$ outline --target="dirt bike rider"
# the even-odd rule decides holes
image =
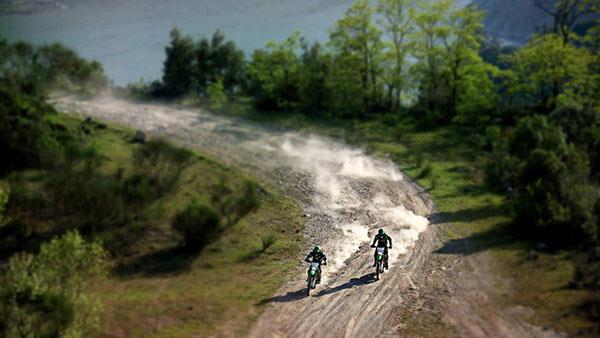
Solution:
[[[375,237],[371,246],[371,247],[375,248],[380,247],[384,247],[385,249],[384,253],[385,259],[384,268],[387,269],[388,267],[388,246],[387,244],[389,240],[389,249],[393,248],[392,247],[392,238],[388,235],[385,233],[383,229],[378,229],[378,233]],[[374,257],[374,262],[373,267],[377,266],[376,265],[377,250],[375,250]]]
[[[314,262],[318,262],[319,264],[319,270],[317,280],[316,282],[318,283],[320,282],[321,274],[321,265],[327,265],[327,259],[326,255],[322,252],[319,246],[315,246],[311,252],[309,252],[305,259],[305,261],[309,263]]]

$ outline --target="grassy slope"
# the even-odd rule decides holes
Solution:
[[[389,122],[336,120],[325,118],[310,118],[294,114],[260,114],[253,111],[247,102],[229,104],[223,111],[228,113],[282,126],[325,135],[364,147],[375,156],[389,157],[431,194],[438,208],[446,220],[454,225],[455,231],[444,234],[447,241],[471,238],[476,245],[472,253],[486,252],[492,255],[499,264],[495,267],[499,274],[509,279],[513,285],[514,293],[497,300],[498,304],[513,305],[523,305],[533,308],[535,312],[528,320],[543,327],[550,327],[574,335],[594,325],[581,314],[579,308],[590,295],[585,291],[568,289],[568,285],[576,268],[572,258],[567,252],[541,253],[539,259],[531,261],[526,259],[528,253],[533,249],[532,244],[514,239],[507,228],[509,220],[505,212],[505,201],[503,197],[490,191],[483,183],[484,176],[479,151],[458,138],[455,131],[450,126],[423,131],[410,119],[393,120]]]
[[[231,187],[241,187],[245,175],[237,169],[225,166],[212,159],[195,152],[191,164],[184,169],[174,189],[166,196],[155,202],[146,210],[147,224],[141,225],[149,228],[126,256],[115,261],[115,268],[109,279],[97,291],[105,306],[101,335],[163,337],[206,336],[226,332],[240,337],[263,308],[256,304],[273,293],[287,277],[287,272],[295,266],[299,248],[302,242],[301,229],[303,223],[300,210],[296,203],[267,186],[262,185],[261,206],[224,232],[218,241],[208,246],[198,255],[187,254],[177,249],[179,237],[170,229],[170,219],[193,198],[208,200],[211,187],[223,178]],[[93,132],[91,140],[105,160],[102,170],[112,174],[120,167],[127,173],[130,169],[134,145],[127,141],[132,135],[131,130],[111,125],[106,129],[100,129]],[[54,119],[69,128],[77,128],[82,120],[58,114]],[[272,234],[277,241],[266,250],[262,250],[261,238]]]

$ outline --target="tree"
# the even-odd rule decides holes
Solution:
[[[326,85],[327,79],[330,74],[331,57],[323,51],[321,45],[317,42],[309,46],[305,41],[301,41],[303,52],[301,56],[301,63],[299,92],[302,109],[306,112],[313,112],[325,109],[327,106],[327,101],[330,94]]]
[[[297,53],[300,48],[300,35],[297,31],[281,43],[269,42],[265,49],[259,49],[254,51],[251,61],[248,66],[249,88],[250,93],[254,96],[256,105],[264,109],[271,110],[284,109],[284,110],[296,108],[299,101],[300,83],[299,79],[301,66]]]
[[[352,88],[336,81],[332,83],[337,87],[333,91],[339,95],[332,100],[343,99],[349,95],[359,94],[362,101],[361,113],[367,112],[379,104],[381,98],[378,78],[382,71],[380,62],[380,54],[382,49],[381,32],[373,21],[373,10],[369,0],[357,0],[336,23],[330,34],[330,43],[336,53],[333,64],[334,72],[343,75],[340,79],[360,82],[361,92],[346,93],[342,92]],[[357,67],[351,71],[340,70],[339,68],[349,66]],[[359,76],[353,79],[348,77]]]
[[[214,110],[219,110],[224,106],[227,101],[227,97],[224,91],[223,78],[219,77],[214,83],[209,84],[207,90],[207,94],[209,98],[210,102],[210,108]]]
[[[576,101],[583,102],[594,95],[594,81],[597,80],[598,74],[594,74],[591,67],[593,60],[592,55],[584,48],[576,47],[570,44],[563,44],[561,37],[555,34],[534,37],[529,43],[507,58],[512,69],[507,72],[508,78],[508,91],[512,98],[514,104],[527,106],[538,107],[547,112],[552,111],[560,101]]]
[[[107,254],[98,243],[87,243],[75,232],[71,232],[42,245],[37,255],[25,254],[17,254],[9,260],[7,269],[0,284],[0,295],[3,300],[0,304],[0,326],[4,326],[2,335],[8,337],[80,337],[90,332],[98,326],[100,305],[97,299],[88,292],[91,281],[105,276],[107,268],[106,260]]]
[[[170,33],[170,45],[166,47],[166,59],[163,66],[163,83],[165,94],[172,97],[185,94],[190,88],[192,82],[192,78],[194,51],[194,44],[192,39],[187,36],[182,36],[179,29],[173,28]]]
[[[244,72],[244,55],[242,51],[238,49],[233,41],[226,41],[224,35],[221,31],[217,30],[209,41],[206,37],[202,39],[196,44],[194,53],[192,88],[199,94],[204,94],[209,84],[216,83],[218,78],[222,79],[224,90],[231,92],[238,88],[243,84]]]
[[[483,61],[479,53],[484,38],[483,31],[483,23],[484,13],[471,6],[450,12],[448,25],[449,33],[444,39],[445,54],[447,55],[447,66],[445,75],[448,88],[447,109],[447,117],[452,118],[456,113],[473,114],[483,110],[490,110],[494,104],[496,92],[491,77],[499,72],[495,67]]]
[[[443,0],[432,2],[420,0],[417,7],[411,10],[411,15],[416,25],[417,29],[414,34],[415,46],[414,57],[418,60],[413,68],[420,85],[421,96],[426,105],[427,110],[431,113],[437,113],[442,108],[446,90],[446,84],[443,77],[443,73],[448,61],[444,51],[444,43],[451,33],[451,29],[448,24],[447,14],[452,10],[453,0]]]
[[[558,0],[554,2],[554,9],[547,6],[547,2],[542,0],[534,0],[537,6],[553,18],[553,23],[552,32],[555,34],[560,35],[564,44],[569,43],[573,27],[581,17],[587,14],[600,13],[600,5],[597,0]]]
[[[411,16],[409,14],[409,9],[414,6],[414,0],[379,0],[377,6],[377,11],[384,19],[380,21],[384,31],[390,40],[388,44],[387,58],[393,60],[388,83],[390,106],[397,110],[401,107],[401,95],[404,88],[405,80],[405,70],[406,58],[411,48],[412,42],[409,37],[413,31],[413,24]],[[391,100],[395,94],[393,102]]]

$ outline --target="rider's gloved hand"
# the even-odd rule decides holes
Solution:
[[[389,246],[389,249],[392,249],[392,246]]]

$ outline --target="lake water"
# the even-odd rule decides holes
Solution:
[[[183,33],[196,37],[209,36],[217,29],[221,29],[229,39],[234,40],[248,55],[253,49],[264,46],[268,40],[280,40],[299,29],[308,40],[324,40],[327,36],[327,31],[353,1],[351,0],[161,0],[63,0],[67,8],[25,15],[0,16],[0,34],[11,41],[23,40],[38,44],[58,41],[74,49],[85,58],[96,59],[103,63],[106,73],[118,85],[139,80],[142,76],[145,80],[160,78],[164,53],[164,47],[168,44],[170,28],[177,26]]]

